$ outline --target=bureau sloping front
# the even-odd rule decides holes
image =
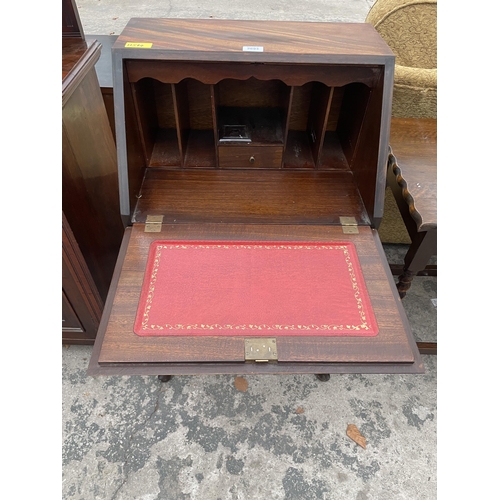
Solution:
[[[113,307],[108,307],[102,323],[94,361],[93,373],[175,374],[180,373],[300,373],[415,372],[422,371],[421,361],[393,282],[376,232],[367,227],[361,228],[358,235],[345,235],[339,227],[292,225],[275,225],[194,224],[164,225],[160,233],[145,233],[143,225],[137,224],[127,232],[130,239],[124,242],[121,269],[117,269]],[[218,240],[274,241],[277,237],[282,241],[350,241],[355,245],[378,327],[376,336],[276,336],[278,360],[263,364],[245,362],[245,337],[224,335],[182,336],[140,336],[133,332],[150,245],[157,239],[166,240],[207,239]],[[262,337],[274,337],[266,334]]]

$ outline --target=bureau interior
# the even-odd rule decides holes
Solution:
[[[383,72],[379,66],[353,66],[297,67],[238,64],[226,65],[205,63],[189,64],[130,60],[126,65],[124,88],[129,172],[131,165],[147,170],[145,178],[152,175],[149,171],[236,171],[333,172],[350,174],[349,181],[362,193],[357,196],[373,202],[376,183],[382,102]],[[154,174],[155,179],[161,179],[163,174]]]

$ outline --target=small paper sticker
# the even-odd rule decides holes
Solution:
[[[126,42],[125,44],[125,48],[151,48],[153,44],[148,42]]]
[[[437,298],[432,298],[434,299],[431,299],[432,304],[436,307],[437,307]]]
[[[263,46],[243,46],[243,49],[241,50],[248,52],[263,52],[264,50]]]

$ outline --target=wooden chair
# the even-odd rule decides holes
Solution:
[[[377,0],[368,14],[366,21],[374,26],[396,55],[390,144],[391,148],[388,163],[388,185],[385,199],[384,216],[379,231],[382,241],[389,243],[410,243],[410,247],[405,257],[404,266],[391,266],[394,274],[400,274],[397,286],[401,299],[405,296],[416,274],[435,274],[437,270],[428,266],[430,258],[437,253],[437,194],[436,177],[437,157],[436,153],[437,141],[437,0]],[[420,352],[437,353],[437,343],[419,343]]]

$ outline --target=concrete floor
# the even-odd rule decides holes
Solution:
[[[310,375],[270,376],[247,376],[247,391],[237,390],[234,376],[175,377],[166,384],[153,377],[89,377],[85,374],[93,347],[71,346],[62,348],[62,490],[64,499],[140,500],[247,500],[276,499],[431,500],[437,497],[436,433],[437,421],[437,356],[423,356],[426,372],[422,375],[338,375],[323,383]],[[177,17],[308,20],[363,22],[373,1],[356,0],[278,1],[231,2],[230,7],[219,1],[197,1],[195,7],[178,0],[159,2],[147,6],[128,0],[77,0],[85,34],[119,34],[130,17]],[[403,303],[417,341],[435,341],[437,334],[437,308],[431,300],[437,297],[437,278],[417,277]],[[368,441],[365,450],[346,437],[347,424],[355,424]],[[385,245],[389,263],[401,263],[405,246]]]
[[[85,346],[62,347],[63,371],[63,448],[63,499],[219,500],[305,499],[404,500],[429,500],[437,498],[437,356],[423,355],[426,373],[422,375],[337,375],[322,383],[311,375],[269,376],[247,376],[248,390],[237,390],[234,376],[208,376],[174,377],[166,384],[153,377],[87,377],[86,372],[92,348]],[[436,297],[437,278],[418,277],[403,302],[417,340],[436,341],[437,309],[430,300]],[[353,422],[368,440],[365,450],[346,437],[346,428]],[[386,251],[389,258],[403,255],[404,247],[389,246]]]
[[[218,0],[197,0],[193,2],[182,0],[157,0],[150,2],[142,2],[134,0],[76,0],[82,23],[86,34],[119,35],[131,17],[209,18],[222,19],[257,19],[303,21],[347,22],[363,22],[374,0],[255,0],[250,1],[242,0],[233,0],[229,2]]]

